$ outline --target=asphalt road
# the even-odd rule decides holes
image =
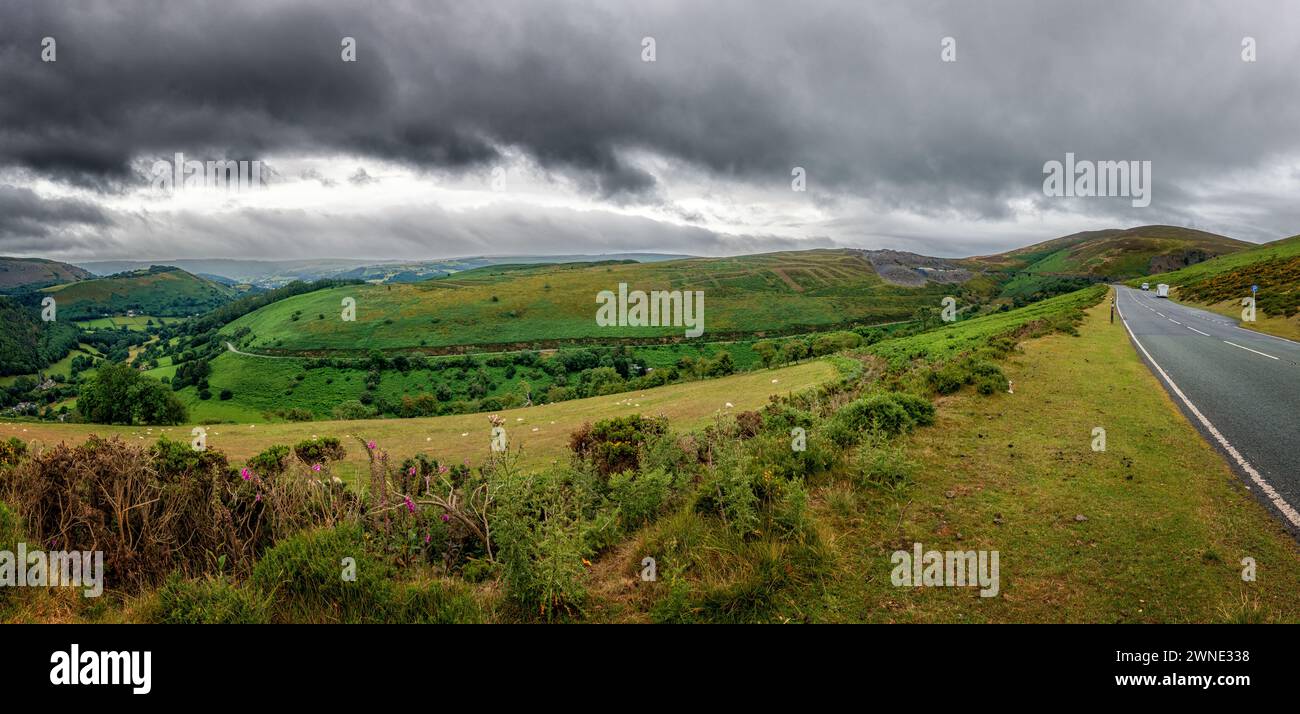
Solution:
[[[1117,286],[1117,305],[1140,354],[1196,427],[1227,456],[1230,463],[1294,531],[1300,531],[1300,343],[1247,330],[1228,318],[1156,297],[1154,293]]]

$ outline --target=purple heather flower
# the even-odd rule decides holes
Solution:
[[[251,473],[248,468],[244,467],[241,471],[241,477],[246,481],[251,478]]]
[[[415,505],[408,495],[405,497],[405,502],[409,512],[414,514],[416,510]]]
[[[446,474],[449,470],[449,468],[444,464],[445,465],[440,465],[438,468],[438,473],[441,474]]]
[[[413,466],[408,469],[408,475],[413,476],[417,475],[416,474],[416,468]]]
[[[255,498],[255,502],[260,503],[262,499],[262,494],[258,493]]]
[[[312,465],[312,470],[315,472],[320,472],[321,470],[321,465],[318,463]]]
[[[450,520],[450,516],[446,513],[442,514],[441,519],[443,522],[449,522]]]
[[[367,443],[367,448],[370,450],[374,450],[376,447],[376,443],[373,441],[371,441]]]

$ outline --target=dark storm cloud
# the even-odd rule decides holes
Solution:
[[[0,185],[0,245],[5,249],[49,248],[46,238],[59,229],[86,227],[103,227],[111,225],[111,221],[100,208],[90,203],[73,199],[44,199],[30,189],[8,185]]]
[[[1151,224],[1155,216],[1197,220],[1184,185],[1251,168],[1300,148],[1300,104],[1293,79],[1300,60],[1296,14],[1283,2],[1174,3],[989,1],[985,2],[552,2],[196,3],[132,0],[113,3],[36,3],[0,10],[0,162],[91,185],[127,179],[133,159],[171,154],[255,157],[263,153],[360,154],[434,170],[482,169],[506,146],[616,203],[659,200],[653,177],[625,158],[630,151],[649,150],[720,178],[788,189],[791,166],[807,168],[809,196],[822,191],[864,197],[878,210],[971,220],[1007,218],[1010,200],[1027,197],[1045,208]],[[1155,182],[1151,209],[1140,210],[1105,201],[1055,201],[1041,196],[1042,164],[1068,152],[1087,158],[1152,160]],[[1267,220],[1250,226],[1254,239],[1279,236],[1288,228]],[[40,37],[58,39],[58,63],[39,62]],[[1258,41],[1259,62],[1242,63],[1240,43],[1247,34]],[[339,61],[342,36],[357,38],[357,63]],[[940,38],[957,38],[957,62],[940,62]],[[641,62],[641,37],[655,37],[657,62]]]

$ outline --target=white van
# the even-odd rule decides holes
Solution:
[[[1161,298],[1167,298],[1169,291],[1169,285],[1165,284],[1158,284],[1156,291],[1156,297]]]
[[[1145,282],[1141,284],[1141,290],[1145,291],[1149,291],[1151,285],[1147,282]]]

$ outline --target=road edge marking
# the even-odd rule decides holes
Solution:
[[[1223,340],[1223,342],[1232,346],[1263,356],[1276,360],[1279,360],[1280,358],[1237,344],[1227,340]]]
[[[1271,502],[1290,522],[1295,527],[1300,528],[1300,513],[1286,501],[1240,453],[1186,396],[1173,380],[1154,359],[1133,332],[1128,324],[1116,299],[1116,310],[1120,315],[1121,321],[1133,342],[1141,351],[1174,393],[1212,436]]]

